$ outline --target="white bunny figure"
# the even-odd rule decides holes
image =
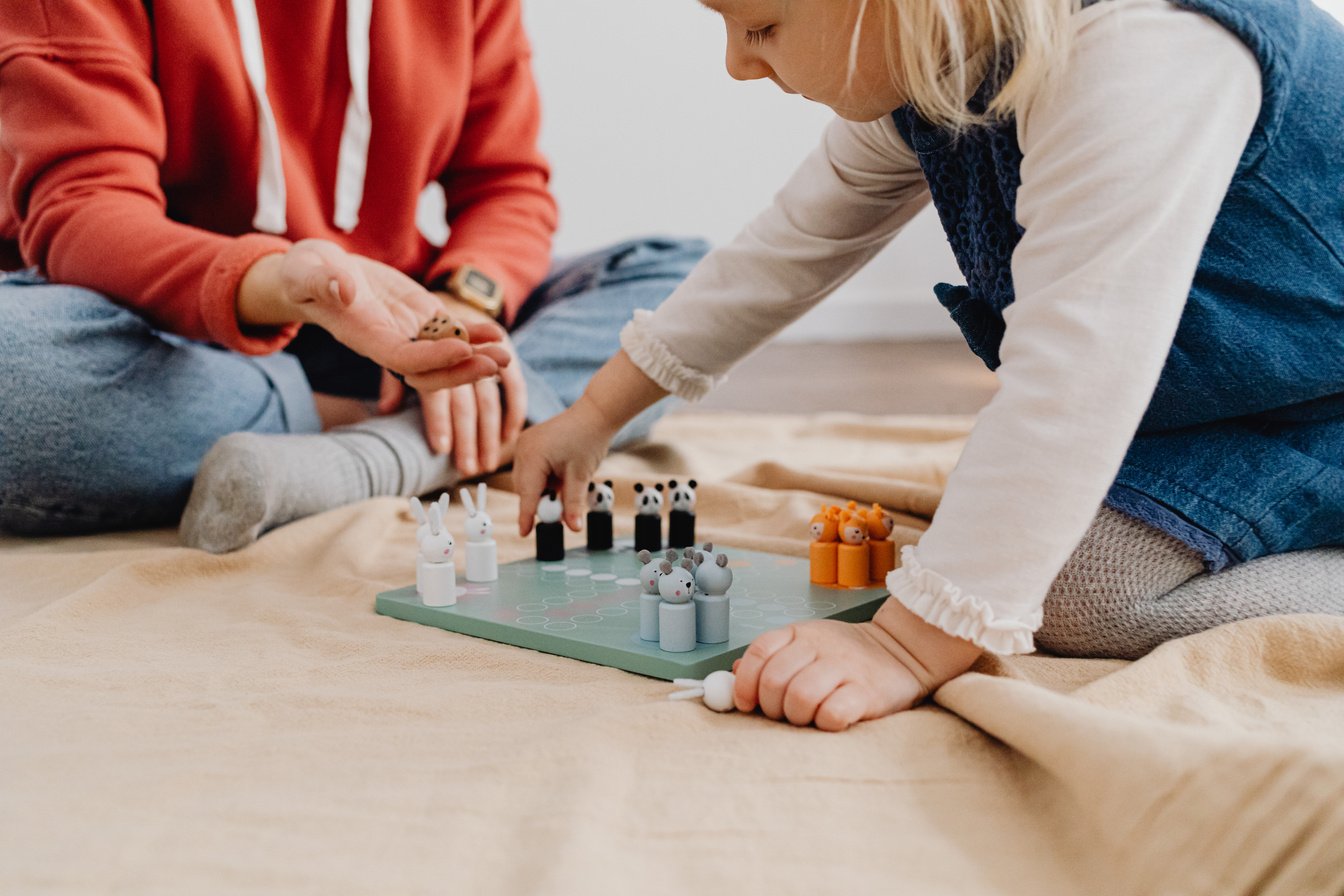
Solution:
[[[410,511],[418,525],[416,533],[417,546],[422,542],[430,530],[430,521],[423,505],[418,497],[413,496],[408,499]],[[449,493],[445,491],[436,501],[430,501],[430,507],[438,505],[442,515],[447,513],[450,497]],[[418,594],[423,595],[423,577],[422,573],[423,559],[418,559],[417,566],[416,589]]]
[[[485,482],[479,482],[477,493],[477,498],[474,503],[468,488],[460,489],[461,500],[468,512],[466,527],[468,542],[466,548],[466,579],[471,582],[489,582],[498,580],[497,545],[492,536],[493,527],[491,517],[486,513],[487,487]]]
[[[428,516],[428,530],[419,543],[420,562],[417,571],[421,597],[424,605],[439,607],[456,604],[456,571],[454,561],[455,542],[443,521],[443,510],[438,502],[430,505]]]

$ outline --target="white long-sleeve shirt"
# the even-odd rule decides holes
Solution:
[[[1167,357],[1207,237],[1260,110],[1261,70],[1249,50],[1220,24],[1163,0],[1107,0],[1073,15],[1074,47],[1057,87],[1018,110],[1015,128],[1023,157],[1015,215],[1025,232],[1012,256],[1015,301],[1006,309],[998,392],[981,412],[929,528],[886,581],[892,594],[918,615],[943,630],[998,653],[1029,652],[1049,586],[1085,532],[1118,471]],[[712,252],[657,311],[639,313],[622,334],[622,345],[635,363],[664,388],[689,400],[701,397],[736,362],[820,301],[878,252],[931,199],[917,160],[888,117],[871,123],[831,122],[821,142],[767,208],[729,244]]]

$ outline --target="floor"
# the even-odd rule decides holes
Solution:
[[[802,413],[837,411],[883,415],[906,414],[976,414],[997,388],[996,378],[962,341],[857,343],[769,344],[735,368],[726,380],[701,402],[682,409],[700,411],[742,411]]]

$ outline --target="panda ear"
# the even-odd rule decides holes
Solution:
[[[698,488],[696,480],[692,479],[688,483],[689,487],[693,489]]]
[[[669,489],[675,489],[677,486],[677,480],[669,480],[668,485]]]
[[[637,493],[641,493],[644,491],[644,487],[642,483],[636,483],[634,488]]]
[[[660,493],[664,491],[664,485],[661,483],[657,483],[655,486],[656,490]]]
[[[589,482],[587,490],[590,494],[596,490],[596,486],[594,482]]]
[[[612,480],[609,479],[604,481],[604,485],[608,488],[615,488]]]

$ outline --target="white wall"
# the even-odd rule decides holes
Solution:
[[[543,146],[551,159],[562,216],[556,251],[574,252],[644,233],[695,234],[722,244],[763,207],[816,141],[830,111],[782,93],[769,82],[732,82],[723,68],[724,37],[721,20],[694,0],[523,0],[544,105]],[[786,337],[807,340],[955,337],[958,332],[931,294],[936,281],[963,282],[935,216],[927,209],[879,256],[838,293],[785,333]],[[1317,0],[1324,7],[1344,20],[1344,0]]]
[[[815,143],[832,113],[824,107],[782,93],[770,83],[738,83],[729,78],[723,67],[724,34],[720,18],[691,0],[523,0],[544,111],[542,144],[552,163],[562,220],[556,247],[560,253],[579,251],[642,233],[698,234],[716,243],[726,242],[764,206]],[[956,336],[957,330],[933,297],[931,286],[940,279],[962,282],[935,216],[926,210],[894,244],[832,298],[793,327],[790,336],[808,340]]]

